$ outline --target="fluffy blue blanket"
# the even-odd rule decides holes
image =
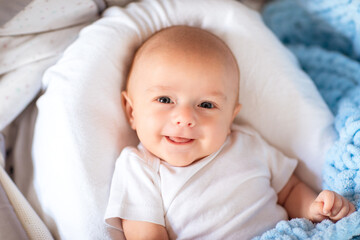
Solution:
[[[324,188],[336,191],[346,197],[353,202],[358,210],[360,206],[360,1],[356,0],[275,0],[266,5],[263,11],[263,18],[265,22],[285,45],[296,55],[302,68],[313,80],[324,99],[335,116],[334,126],[338,134],[338,138],[328,153],[324,169],[324,177],[323,182]],[[329,219],[315,225],[306,219],[295,219],[278,223],[277,227],[254,239],[360,239],[360,212],[358,211],[334,224]]]

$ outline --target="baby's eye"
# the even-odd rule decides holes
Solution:
[[[204,108],[210,109],[214,108],[214,105],[212,103],[208,102],[201,102],[203,103],[199,104],[199,107]]]
[[[171,99],[168,97],[160,97],[156,100],[161,103],[168,104],[173,103]]]

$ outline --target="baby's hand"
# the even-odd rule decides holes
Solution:
[[[315,222],[319,222],[325,219],[330,219],[335,222],[349,215],[355,211],[354,205],[342,196],[333,191],[323,190],[318,196],[311,205],[309,210],[310,220]]]

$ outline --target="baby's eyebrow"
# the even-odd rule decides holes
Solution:
[[[172,90],[174,89],[170,86],[165,86],[160,85],[156,86],[152,86],[146,89],[147,92],[151,92],[162,91]]]
[[[209,96],[214,96],[212,97],[220,98],[225,101],[227,100],[227,98],[226,94],[222,93],[224,92],[218,91],[213,91],[209,93]]]

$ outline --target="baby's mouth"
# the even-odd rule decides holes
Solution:
[[[170,143],[177,144],[186,144],[190,143],[194,141],[194,139],[187,138],[177,137],[170,136],[166,136],[166,138]]]

